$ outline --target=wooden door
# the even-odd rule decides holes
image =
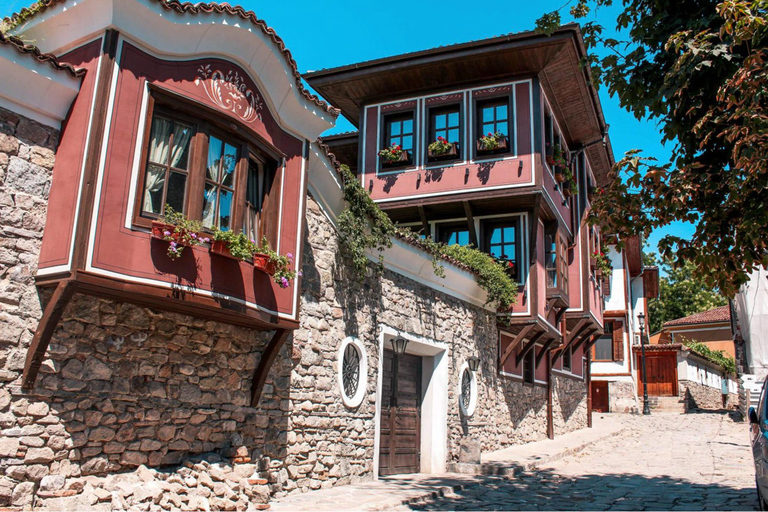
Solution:
[[[602,412],[606,413],[609,412],[609,405],[608,382],[596,381],[591,381],[592,389],[592,407],[594,411]]]
[[[677,396],[678,392],[677,385],[677,356],[675,352],[661,353],[646,354],[647,391],[649,396]],[[642,393],[643,380],[642,379],[642,356],[638,353],[638,394]]]
[[[383,365],[382,398],[380,438],[379,471],[381,476],[408,473],[416,473],[420,471],[420,419],[422,362],[421,357],[406,354],[395,357],[393,351],[385,350]]]

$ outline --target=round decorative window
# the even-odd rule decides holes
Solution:
[[[342,341],[339,351],[338,360],[338,382],[343,402],[346,406],[351,408],[359,406],[362,402],[366,391],[367,361],[364,345],[356,338],[352,337],[348,337]]]
[[[467,362],[464,362],[459,373],[458,392],[460,410],[463,415],[468,417],[474,414],[477,404],[478,393],[477,392],[477,382],[476,373],[471,371],[468,366]]]

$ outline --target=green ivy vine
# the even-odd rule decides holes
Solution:
[[[709,348],[706,344],[696,341],[689,340],[681,336],[683,345],[684,345],[696,354],[711,362],[723,367],[726,372],[735,375],[736,373],[736,366],[734,358],[731,357],[721,350],[716,351]]]
[[[479,286],[486,290],[488,297],[487,304],[491,304],[500,311],[506,311],[517,301],[518,285],[508,274],[505,267],[488,254],[472,247],[442,244],[409,229],[395,225],[386,213],[382,211],[346,165],[340,165],[339,172],[343,180],[344,198],[348,206],[338,218],[340,237],[342,242],[350,254],[355,272],[359,279],[363,279],[367,274],[369,262],[365,250],[375,250],[379,253],[392,246],[392,238],[397,237],[417,246],[432,256],[432,263],[435,274],[440,277],[445,277],[444,269],[441,263],[447,261],[475,274]],[[383,255],[379,254],[378,273],[383,270]]]

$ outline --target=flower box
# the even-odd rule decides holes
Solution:
[[[478,154],[490,154],[504,152],[508,150],[509,146],[508,141],[508,137],[505,136],[497,139],[498,147],[491,149],[485,149],[481,141],[479,140],[476,141],[476,148]]]
[[[268,255],[260,253],[253,254],[253,263],[255,268],[264,272],[270,275],[274,275],[276,269],[274,264],[270,261],[270,257]]]
[[[185,231],[176,232],[176,226],[159,221],[152,221],[151,233],[153,238],[165,241],[171,241],[166,239],[165,232],[170,232],[170,236],[178,245],[186,247],[192,246],[184,241],[187,232]]]
[[[403,150],[400,156],[397,160],[389,160],[384,157],[380,157],[381,159],[381,163],[382,167],[393,167],[407,165],[410,161],[410,156],[408,151]]]
[[[590,268],[594,270],[596,268],[597,264],[597,259],[595,256],[591,256],[589,259]]]
[[[572,182],[570,181],[566,181],[562,183],[562,190],[564,197],[568,198],[571,197],[572,193]]]
[[[554,166],[554,173],[555,181],[558,183],[562,183],[566,180],[565,173],[565,168],[561,166]]]
[[[443,160],[447,159],[458,158],[459,143],[451,143],[450,148],[447,152],[443,153],[437,153],[430,149],[428,149],[428,156],[429,160]]]
[[[606,293],[610,291],[610,277],[609,275],[605,275],[602,279],[602,286],[605,293]]]
[[[239,258],[233,256],[228,247],[227,241],[219,240],[212,240],[210,248],[210,253],[218,255],[235,260],[239,260]]]

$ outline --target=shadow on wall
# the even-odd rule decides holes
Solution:
[[[20,436],[38,436],[43,440],[28,447],[21,445],[16,455],[27,469],[35,465],[50,464],[50,472],[72,476],[113,472],[145,464],[152,466],[173,465],[192,454],[215,452],[230,457],[233,448],[265,446],[264,456],[281,459],[286,449],[270,437],[272,432],[285,432],[288,420],[281,400],[287,399],[290,376],[290,360],[278,359],[258,409],[249,407],[251,380],[269,333],[77,294],[68,306],[53,338],[34,392],[19,398],[15,421]]]
[[[684,505],[699,510],[705,506],[723,510],[758,510],[758,505],[754,487],[727,486],[717,483],[702,485],[666,476],[650,477],[628,473],[602,474],[589,474],[566,478],[548,469],[537,469],[535,473],[512,479],[494,477],[485,479],[481,485],[473,486],[426,503],[406,505],[412,510],[608,510],[618,506],[622,510],[673,510]],[[387,483],[405,489],[416,488],[433,489],[439,486],[452,485],[449,480],[437,477],[416,482],[405,480],[392,480]]]

